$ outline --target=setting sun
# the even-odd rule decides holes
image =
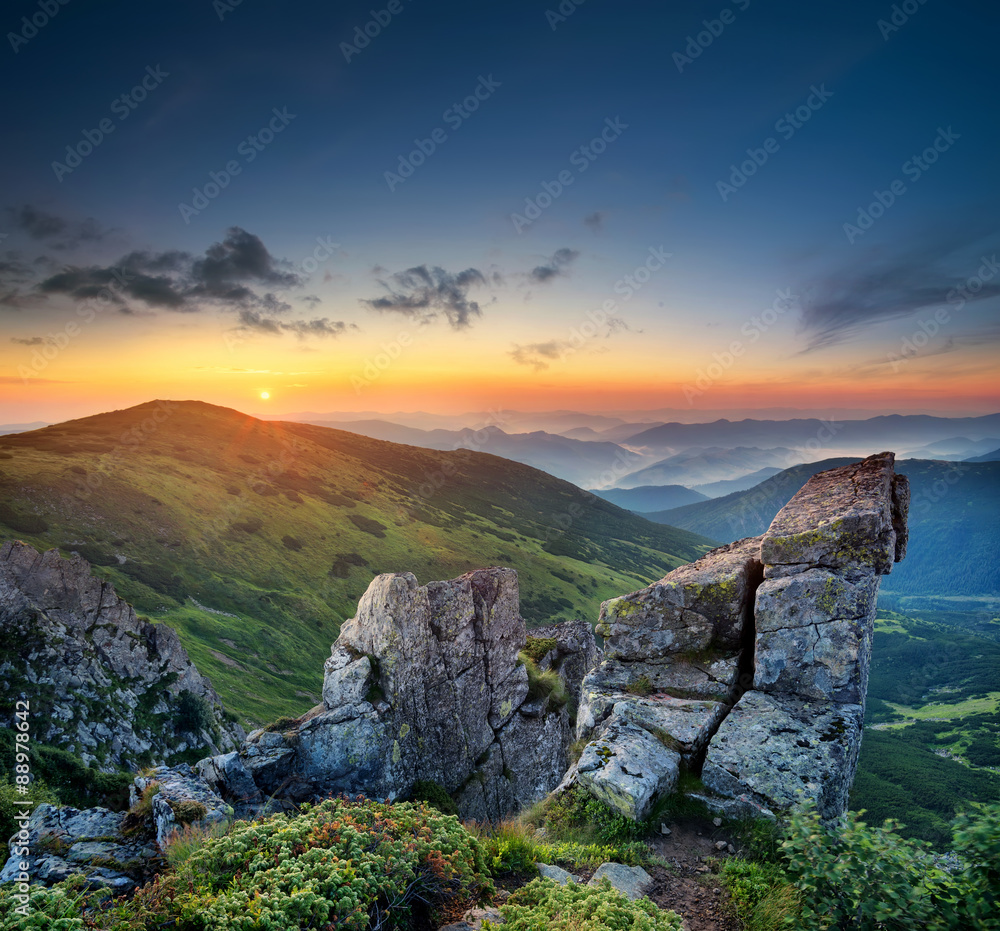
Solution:
[[[263,400],[268,400],[270,397],[270,393],[267,391],[264,391],[260,392],[260,398]]]

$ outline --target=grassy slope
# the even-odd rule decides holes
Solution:
[[[247,722],[300,713],[319,699],[324,656],[374,574],[411,570],[422,584],[490,564],[518,569],[524,614],[530,626],[578,616],[594,620],[601,600],[632,590],[701,555],[711,543],[693,534],[643,520],[546,473],[496,457],[464,451],[436,453],[309,425],[266,422],[196,401],[163,406],[152,403],[0,439],[0,539],[17,537],[35,546],[81,552],[142,613],[175,626],[200,671],[208,675],[230,709]]]
[[[878,824],[886,817],[898,818],[908,826],[905,833],[943,844],[950,836],[948,822],[968,801],[991,801],[1000,796],[1000,731],[1000,645],[946,627],[883,611],[877,622],[868,695],[866,726],[856,780],[851,795],[851,808],[866,810],[869,823]]]

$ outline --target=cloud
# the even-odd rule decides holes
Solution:
[[[43,295],[30,292],[24,292],[17,288],[12,288],[0,295],[0,308],[12,309],[18,311],[36,308],[47,301],[47,298]]]
[[[49,341],[42,337],[38,336],[25,338],[13,337],[9,340],[13,343],[28,346],[35,346],[46,345]]]
[[[314,308],[323,301],[316,295],[305,295],[298,298],[302,302],[308,304],[310,308]]]
[[[46,242],[50,247],[59,250],[72,249],[85,242],[101,242],[108,234],[93,218],[87,218],[81,221],[68,220],[28,204],[17,207],[8,207],[7,211],[16,227],[33,239]]]
[[[905,251],[892,254],[869,252],[855,266],[810,284],[805,290],[809,297],[802,310],[800,325],[807,338],[804,354],[848,341],[872,325],[907,316],[921,309],[951,304],[957,307],[959,297],[968,302],[1000,296],[1000,269],[996,268],[996,257],[991,249],[984,253],[977,249],[974,258],[969,258],[969,247],[983,240],[982,231],[968,229],[949,234],[945,232]],[[946,261],[951,269],[965,268],[964,275],[942,269]],[[980,268],[989,272],[991,262],[994,269],[990,277],[976,275]]]
[[[293,288],[302,284],[301,276],[284,268],[287,264],[271,255],[259,237],[238,227],[231,227],[222,242],[212,244],[200,258],[179,250],[155,252],[141,250],[128,253],[112,265],[68,266],[35,284],[35,292],[42,295],[61,294],[79,301],[98,299],[125,308],[129,299],[143,302],[147,307],[182,313],[199,312],[208,304],[239,310],[253,309],[270,315],[287,314],[293,307],[272,290],[261,293],[256,289],[262,284],[278,289]]]
[[[605,215],[602,211],[596,211],[584,217],[583,224],[595,232],[598,232],[602,229]]]
[[[560,248],[552,257],[546,265],[537,266],[529,272],[529,278],[536,283],[544,283],[567,273],[567,269],[579,256],[580,252],[567,248]]]
[[[236,330],[276,335],[291,333],[302,339],[309,337],[338,337],[349,329],[358,329],[355,325],[339,321],[332,321],[327,318],[316,318],[309,320],[284,321],[265,316],[256,310],[244,309],[238,313],[239,325]]]
[[[569,340],[550,340],[545,342],[526,344],[515,344],[514,348],[508,353],[516,363],[532,367],[536,372],[549,368],[550,361],[557,360],[575,348]]]
[[[473,267],[457,273],[448,272],[437,266],[420,265],[379,279],[379,284],[388,292],[388,296],[360,300],[363,305],[382,313],[398,313],[426,324],[441,316],[445,317],[452,328],[458,330],[466,328],[471,325],[471,318],[481,316],[482,310],[478,302],[470,299],[469,292],[473,287],[484,287],[488,284],[483,272]]]

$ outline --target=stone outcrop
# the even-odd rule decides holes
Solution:
[[[905,555],[908,487],[905,477],[893,473],[894,454],[885,453],[814,476],[782,510],[764,535],[721,547],[645,589],[603,603],[598,630],[605,638],[605,659],[584,679],[577,733],[592,740],[561,786],[579,783],[632,818],[641,818],[677,783],[677,769],[701,776],[708,793],[704,800],[716,810],[737,815],[773,813],[804,796],[814,799],[823,817],[831,820],[845,810],[859,752],[879,577]],[[635,732],[636,727],[661,744],[659,758]],[[619,765],[641,745],[643,765]]]
[[[12,705],[20,694],[29,699],[34,740],[74,752],[90,765],[108,771],[121,767],[137,768],[142,761],[165,761],[194,748],[210,754],[237,747],[244,734],[239,725],[224,719],[222,704],[208,680],[199,674],[172,628],[138,618],[131,606],[117,596],[112,585],[92,576],[89,564],[78,556],[63,559],[55,549],[41,554],[21,542],[9,542],[0,547],[0,637],[5,645],[0,655],[0,675],[5,682],[5,699]],[[178,715],[178,699],[185,693],[187,703],[206,710],[208,723],[188,731],[183,715]]]
[[[345,623],[325,665],[323,704],[281,730],[259,730],[250,735],[237,756],[203,761],[198,766],[228,800],[260,793],[298,799],[329,793],[364,793],[373,797],[406,798],[418,781],[434,781],[454,796],[463,818],[495,819],[547,795],[565,772],[571,731],[566,707],[554,705],[545,694],[529,694],[529,673],[517,654],[525,647],[526,627],[520,614],[516,572],[509,569],[483,569],[450,581],[419,586],[413,574],[387,574],[376,577],[360,600],[356,616]],[[542,663],[578,678],[597,654],[588,625],[576,622],[544,631],[556,642]]]

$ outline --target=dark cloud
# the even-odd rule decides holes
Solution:
[[[6,309],[19,311],[36,308],[47,301],[47,296],[33,292],[24,292],[17,288],[12,288],[0,295],[0,309]]]
[[[313,309],[323,301],[316,295],[305,295],[298,298],[302,302],[307,304]]]
[[[79,301],[97,298],[124,307],[129,299],[144,302],[148,307],[176,312],[198,312],[206,303],[238,310],[253,310],[270,315],[289,313],[293,307],[271,290],[261,294],[256,289],[260,284],[280,288],[296,287],[303,282],[298,275],[283,268],[283,263],[270,254],[259,237],[233,226],[221,243],[214,243],[201,258],[179,250],[159,252],[132,251],[110,266],[69,266],[45,278],[34,287],[38,294],[62,294]]]
[[[560,248],[552,257],[546,265],[537,266],[529,272],[529,278],[536,283],[544,283],[567,273],[567,269],[579,256],[580,252],[567,248]]]
[[[47,340],[45,338],[38,336],[25,338],[12,337],[10,341],[13,343],[28,346],[38,346],[47,344]]]
[[[51,248],[62,250],[74,248],[85,242],[99,242],[108,235],[93,218],[87,218],[81,221],[70,220],[44,211],[31,205],[23,205],[19,207],[8,207],[7,211],[16,227],[33,239],[46,242]]]
[[[597,232],[602,229],[605,215],[600,211],[596,211],[584,217],[583,221],[584,225],[591,229],[592,231]]]
[[[275,335],[291,333],[302,339],[309,337],[333,337],[340,336],[349,329],[358,329],[352,324],[348,324],[342,321],[332,321],[327,318],[315,318],[311,320],[282,321],[264,315],[256,310],[244,309],[239,312],[238,317],[239,323],[238,330]]]
[[[474,267],[457,273],[450,273],[439,267],[422,265],[379,279],[379,284],[389,292],[387,296],[371,299],[364,299],[360,302],[375,311],[397,313],[427,323],[443,315],[453,329],[463,329],[470,325],[472,317],[481,316],[482,311],[479,303],[469,298],[470,288],[487,286],[486,276]]]
[[[982,231],[965,230],[950,234],[942,233],[922,244],[895,254],[871,251],[850,268],[809,285],[804,291],[809,295],[801,313],[801,328],[807,337],[806,353],[848,341],[871,325],[908,316],[918,310],[945,305],[957,308],[959,299],[969,302],[1000,296],[1000,269],[996,269],[996,246],[970,251],[970,247],[983,241]],[[990,275],[978,278],[982,268]]]

